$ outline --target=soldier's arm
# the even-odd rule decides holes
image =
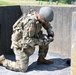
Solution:
[[[50,23],[46,24],[43,24],[44,29],[47,31],[48,35],[48,37],[54,37],[54,32],[52,31],[52,27]]]
[[[36,31],[35,25],[35,21],[33,20],[29,20],[29,23],[27,24],[28,28],[28,37],[32,38],[33,37],[35,36],[35,29]]]

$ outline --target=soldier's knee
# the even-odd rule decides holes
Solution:
[[[18,70],[21,72],[26,72],[28,68],[28,66],[23,66],[25,67],[22,67]]]
[[[24,66],[25,67],[21,67],[21,65],[16,68],[11,69],[17,72],[26,72],[28,67]]]
[[[23,62],[17,61],[16,61],[15,65],[12,65],[12,70],[16,71],[17,72],[26,72],[28,67],[28,63],[26,63],[22,61]]]
[[[26,69],[21,69],[20,72],[26,72],[28,70]]]
[[[20,69],[21,72],[26,72],[28,68],[28,63],[27,62],[23,62],[22,64],[21,62]]]

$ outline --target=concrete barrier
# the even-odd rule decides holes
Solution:
[[[72,35],[71,40],[72,38],[71,43],[71,75],[76,75],[76,12],[73,12],[72,17]]]
[[[54,42],[50,43],[50,45],[49,50],[53,52],[55,52],[68,56],[70,56],[71,50],[71,35],[72,19],[72,12],[76,11],[76,7],[72,7],[68,6],[66,7],[52,6],[51,8],[53,9],[54,13],[54,19],[52,23],[50,24],[54,27],[53,28],[55,35]],[[5,7],[0,7],[0,30],[1,28],[0,33],[0,39],[1,37],[0,44],[0,54],[4,53],[5,54],[12,54],[12,50],[10,50],[11,40],[10,41],[11,37],[12,31],[12,26],[17,19],[24,13],[30,12],[28,11],[31,9],[35,9],[33,10],[39,11],[39,10],[41,6],[5,6],[7,7],[3,6]]]
[[[20,7],[21,6],[8,6],[6,7],[5,5],[4,7],[0,7],[0,54],[12,54],[13,52],[14,51],[10,50],[11,41],[12,27],[12,26],[15,22],[22,14]]]

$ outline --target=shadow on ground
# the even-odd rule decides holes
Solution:
[[[36,61],[34,62],[30,65],[29,64],[28,71],[38,70],[43,71],[45,71],[43,70],[50,71],[61,70],[66,68],[70,66],[66,64],[67,60],[71,60],[70,59],[66,59],[57,58],[53,59],[49,59],[55,62],[54,63],[50,65],[37,65]]]
[[[27,72],[30,72],[35,70],[36,71],[56,71],[68,68],[69,67],[70,67],[66,62],[69,60],[71,59],[65,58],[67,59],[63,58],[65,59],[60,58],[56,58],[48,59],[54,61],[54,63],[49,65],[37,65],[37,62],[33,60],[33,58],[31,56],[32,60],[30,60],[31,62],[31,64],[29,64]],[[7,59],[14,60],[15,60],[15,56],[13,55],[7,55],[5,56]],[[33,55],[33,57],[34,57],[34,56]]]

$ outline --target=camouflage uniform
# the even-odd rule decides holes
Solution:
[[[12,40],[11,38],[12,42],[11,49],[13,49],[16,57],[16,61],[7,60],[7,58],[4,62],[3,65],[10,69],[17,71],[20,71],[25,72],[27,69],[28,68],[29,56],[34,53],[35,47],[37,45],[39,45],[39,54],[37,54],[41,57],[45,58],[48,51],[48,45],[50,42],[46,40],[45,41],[44,34],[43,35],[41,30],[43,26],[47,31],[47,29],[51,29],[51,27],[49,23],[47,24],[49,25],[44,25],[40,22],[38,21],[36,16],[36,12],[32,12],[31,14],[25,14],[13,25],[13,29]]]

